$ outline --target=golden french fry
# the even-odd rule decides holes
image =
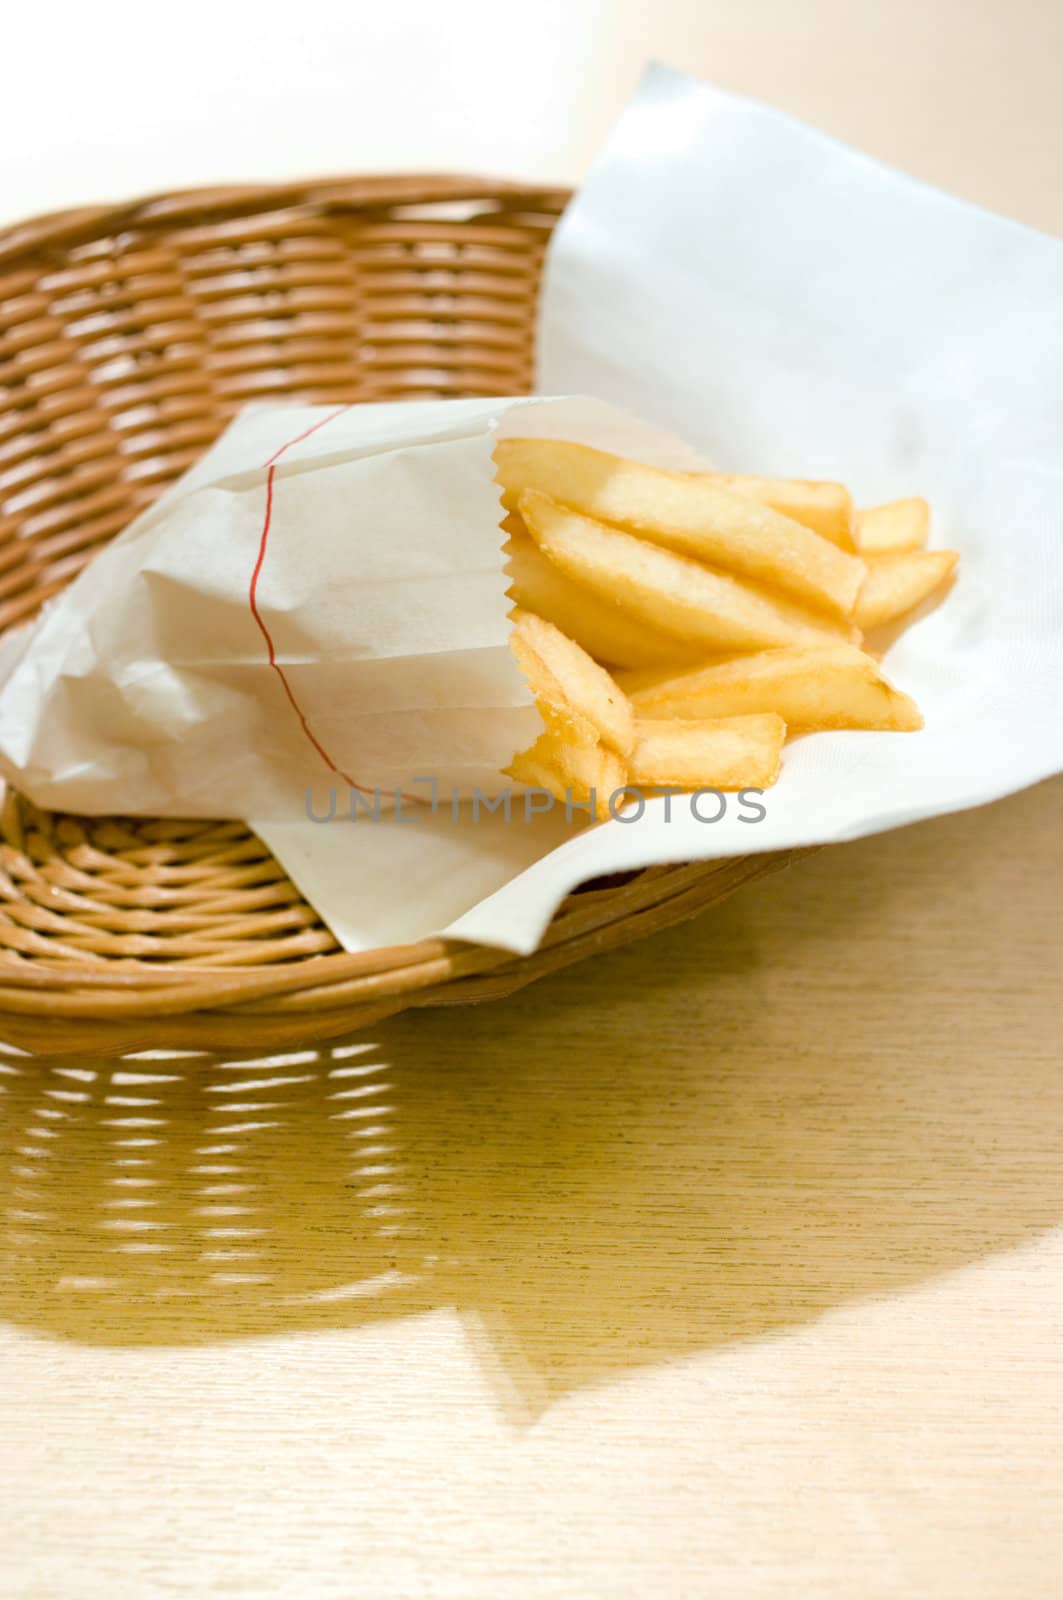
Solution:
[[[856,512],[856,537],[861,554],[897,553],[922,549],[926,542],[929,530],[930,507],[924,498],[908,498],[865,509]]]
[[[630,703],[608,672],[584,650],[549,621],[520,609],[514,615],[510,646],[540,708],[548,707],[555,718],[568,721],[574,713],[591,725],[607,746],[623,757],[629,754],[634,744],[634,718]]]
[[[562,802],[585,804],[593,802],[593,814],[598,821],[609,818],[609,798],[623,789],[627,781],[626,767],[613,752],[598,742],[567,736],[549,727],[529,749],[516,755],[502,774],[530,788],[541,788]]]
[[[600,744],[594,746],[572,741],[564,745],[561,761],[561,772],[575,799],[586,801],[594,796],[596,804],[596,814],[601,820],[609,815],[608,803],[611,795],[623,788],[627,781],[627,767],[614,752]]]
[[[569,577],[619,604],[629,614],[710,651],[754,649],[778,645],[830,643],[852,639],[853,628],[816,615],[740,580],[711,571],[699,563],[570,510],[535,491],[521,493],[520,512],[540,550]]]
[[[921,728],[924,722],[913,700],[889,684],[876,661],[855,646],[843,644],[815,649],[786,648],[735,658],[729,661],[647,681],[631,692],[637,717],[705,719],[775,711],[783,718],[790,732],[835,729],[911,731]]]
[[[541,789],[558,799],[565,800],[565,787],[559,764],[559,740],[548,729],[531,747],[515,755],[508,766],[502,769],[503,774],[528,788]]]
[[[539,699],[537,706],[546,731],[562,743],[571,743],[592,748],[601,743],[598,731],[581,713],[570,706],[552,704]]]
[[[512,533],[506,547],[508,554],[507,570],[511,580],[508,593],[519,606],[549,619],[597,660],[608,665],[634,668],[693,658],[693,652],[675,638],[623,613],[612,598],[603,598],[571,580],[539,551],[519,520],[520,533]]]
[[[501,440],[494,452],[498,478],[507,498],[516,493],[520,510],[524,491],[535,491],[600,522],[616,525],[647,540],[740,576],[783,588],[806,603],[844,617],[850,614],[864,576],[862,562],[803,525],[742,494],[735,493],[707,474],[663,471],[578,444],[535,438]]]
[[[743,655],[736,658],[733,652],[710,653],[701,650],[695,660],[689,663],[671,663],[636,669],[616,669],[614,675],[618,685],[622,688],[634,705],[637,697],[646,691],[652,691],[669,682],[736,659],[741,660],[753,659],[752,655]]]
[[[779,479],[742,475],[713,473],[706,475],[723,487],[761,502],[780,514],[806,526],[848,554],[858,553],[853,533],[854,514],[851,494],[843,484],[833,482],[793,479]]]
[[[920,551],[872,556],[868,562],[868,574],[857,601],[856,618],[860,628],[871,629],[904,616],[926,599],[951,575],[959,558],[956,551]]]
[[[629,780],[633,786],[720,789],[767,788],[776,781],[787,726],[779,715],[769,713],[692,722],[679,719],[639,719],[636,725],[637,741],[629,765]]]

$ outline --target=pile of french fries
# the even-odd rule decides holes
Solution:
[[[944,589],[956,566],[957,552],[925,549],[930,511],[924,499],[907,499],[857,512],[843,484],[667,471],[562,440],[509,438],[495,448],[513,611],[512,649],[540,709],[545,731],[505,769],[514,780],[610,816],[610,798],[625,790],[765,789],[776,780],[786,738],[823,729],[910,731],[923,726],[917,705],[885,679],[878,657],[891,631]]]

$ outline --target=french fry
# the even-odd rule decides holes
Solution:
[[[843,484],[833,482],[795,479],[781,479],[714,473],[705,475],[733,492],[759,501],[782,515],[802,524],[848,553],[858,553],[853,533],[854,514],[851,494]]]
[[[582,514],[640,535],[643,539],[749,579],[779,587],[808,604],[844,618],[850,614],[864,576],[862,562],[802,524],[745,495],[735,493],[710,475],[663,471],[577,444],[545,439],[505,439],[495,449],[497,475],[507,503],[516,495],[519,509],[524,491],[537,491]]]
[[[548,729],[527,749],[515,755],[502,774],[529,788],[544,790],[555,798],[565,800],[565,786],[560,765],[562,740]]]
[[[629,765],[629,781],[636,787],[737,789],[770,787],[778,775],[786,727],[782,718],[772,713],[693,722],[676,719],[639,719],[636,725],[637,740]]]
[[[676,661],[684,656],[693,659],[697,654],[674,638],[624,614],[612,598],[603,598],[569,579],[560,569],[542,555],[515,513],[503,525],[518,523],[520,531],[511,533],[507,546],[510,586],[508,593],[518,606],[550,620],[598,661],[611,666],[637,668]]]
[[[674,661],[664,665],[634,669],[616,669],[614,675],[618,684],[628,696],[634,706],[637,698],[645,691],[652,691],[674,679],[679,679],[734,660],[744,661],[754,659],[753,655],[747,654],[737,657],[731,652],[709,653],[701,650],[694,662],[686,664]]]
[[[921,728],[924,721],[911,698],[889,685],[876,660],[854,646],[841,644],[817,649],[786,648],[750,655],[669,676],[659,673],[651,681],[646,674],[631,695],[637,717],[701,719],[774,712],[783,718],[790,732],[836,729],[909,731]]]
[[[629,755],[634,743],[634,717],[630,703],[608,672],[553,624],[533,614],[518,610],[513,616],[514,627],[509,644],[540,708],[548,707],[556,720],[571,721],[574,715],[590,724],[606,745],[623,757]]]
[[[627,766],[611,751],[600,744],[596,746],[580,743],[569,743],[564,746],[560,765],[562,775],[576,800],[588,801],[593,793],[596,800],[596,815],[601,819],[609,815],[608,803],[610,796],[627,783]]]
[[[521,493],[520,512],[540,550],[569,577],[620,605],[631,616],[711,651],[755,649],[787,644],[819,644],[852,639],[853,628],[816,615],[739,580],[711,571],[692,560],[570,510],[534,490]]]
[[[627,779],[626,767],[615,754],[601,744],[563,736],[549,727],[529,749],[516,755],[502,774],[530,788],[541,788],[562,802],[585,804],[593,802],[595,820],[608,819],[610,797],[625,786]]]
[[[856,537],[861,554],[897,553],[923,549],[928,538],[930,514],[928,503],[923,498],[908,498],[857,511],[856,516]]]
[[[855,615],[859,626],[867,631],[906,615],[926,599],[950,577],[959,558],[956,551],[919,551],[882,555],[869,559],[867,577],[858,598]]]

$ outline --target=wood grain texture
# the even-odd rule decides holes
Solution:
[[[5,1592],[24,1600],[60,1596],[495,1596],[928,1595],[980,1600],[1053,1594],[1063,1557],[1063,1096],[1059,1013],[1063,782],[1055,781],[995,806],[818,854],[650,943],[605,956],[494,1005],[396,1018],[352,1043],[268,1061],[179,1056],[123,1064],[2,1060],[4,1254],[0,1285]]]

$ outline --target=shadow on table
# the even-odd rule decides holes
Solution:
[[[4,1225],[0,1315],[52,1336],[107,1345],[194,1344],[457,1307],[511,1415],[533,1416],[559,1394],[643,1364],[797,1324],[854,1297],[885,1294],[1019,1242],[1063,1216],[1063,1092],[1050,1039],[1061,923],[1032,930],[1007,893],[1031,828],[1046,842],[1062,790],[1055,784],[985,811],[826,853],[743,893],[694,924],[570,972],[491,1007],[407,1015],[338,1047],[258,1060],[181,1055],[113,1062],[0,1058]],[[1030,980],[1022,999],[993,989],[1003,950],[1016,946]]]

